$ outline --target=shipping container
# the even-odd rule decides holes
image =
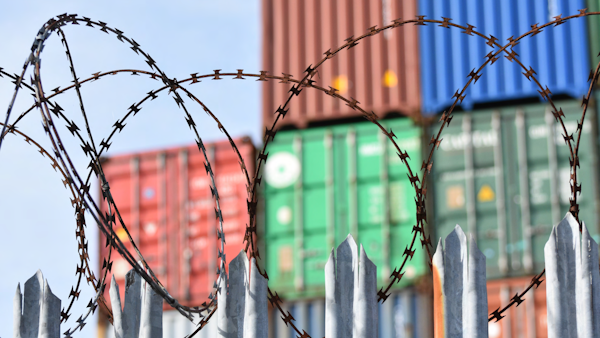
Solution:
[[[488,327],[489,338],[508,338],[512,337],[533,338],[543,338],[548,337],[547,326],[546,283],[544,282],[537,288],[534,287],[526,293],[524,297],[525,301],[518,306],[513,305],[507,312],[503,313],[504,318],[497,322],[494,320],[489,322]],[[533,276],[527,277],[514,278],[491,281],[487,283],[488,301],[488,314],[498,309],[505,307],[517,293],[522,293],[529,285]]]
[[[219,224],[215,212],[215,205],[210,186],[210,177],[206,174],[204,157],[195,144],[190,146],[110,157],[103,160],[103,169],[119,212],[140,251],[156,275],[172,296],[178,299],[181,304],[196,306],[207,300],[216,278],[220,240],[216,238]],[[219,196],[226,242],[225,253],[227,260],[232,259],[244,248],[243,241],[246,226],[248,222],[246,177],[241,170],[238,157],[228,141],[205,144],[209,161],[214,174]],[[254,171],[255,149],[248,137],[234,140],[250,173]],[[121,289],[124,290],[124,276],[132,268],[114,249],[112,255],[113,262],[112,271]],[[137,256],[118,220],[115,231],[131,253]],[[108,250],[105,238],[101,233],[99,240],[101,267]],[[107,205],[103,202],[101,209],[105,214]]]
[[[292,1],[262,0],[263,15],[262,34],[263,69],[273,75],[280,76],[284,73],[293,75],[292,79],[301,80],[308,66],[317,64],[328,50],[333,51],[345,43],[345,38],[362,36],[372,26],[382,27],[391,24],[393,20],[400,18],[413,18],[417,13],[415,0],[401,1],[342,0],[336,1]],[[407,115],[416,115],[420,107],[420,84],[417,27],[408,25],[403,27],[389,30],[363,40],[349,50],[344,50],[324,63],[312,79],[318,85],[328,90],[330,86],[338,89],[341,96],[357,99],[362,107],[382,117],[391,112]],[[327,121],[360,117],[360,111],[352,109],[343,102],[311,88],[305,88],[299,96],[293,98],[289,112],[278,124],[302,128]],[[280,84],[278,80],[263,81],[263,125],[271,127],[278,107],[286,102],[292,84]]]
[[[427,338],[433,336],[432,296],[430,289],[427,293],[410,288],[391,294],[384,304],[378,303],[378,338],[396,337],[411,338]],[[294,318],[296,327],[307,332],[312,337],[316,338],[325,337],[325,298],[306,300],[282,303],[282,308],[285,312],[289,311]],[[269,307],[270,311],[269,320],[269,338],[293,338],[298,336],[293,329],[281,320],[281,313],[276,309]]]
[[[590,55],[591,68],[594,70],[600,60],[598,56],[600,52],[600,15],[594,15],[592,16],[588,16],[584,19],[587,21],[589,35]],[[587,12],[600,12],[600,1],[596,0],[586,0]]]
[[[487,45],[486,40],[457,28],[441,28],[437,23],[419,27],[419,39],[422,103],[422,113],[426,116],[437,114],[450,107],[454,100],[452,96],[466,85],[470,71],[476,70],[485,62],[487,53],[498,50]],[[532,29],[533,24],[541,25],[550,21],[560,14],[564,16],[578,14],[579,9],[586,8],[583,0],[487,1],[467,0],[446,1],[438,0],[418,0],[418,13],[428,19],[451,18],[453,23],[465,26],[469,24],[482,34],[496,37],[500,45],[506,44],[511,37],[515,38]],[[562,24],[545,28],[541,33],[525,38],[512,48],[524,66],[535,70],[537,79],[555,95],[564,94],[578,99],[588,91],[589,51],[586,18],[570,20]],[[464,110],[478,109],[475,105],[497,103],[501,101],[531,98],[541,98],[538,86],[523,75],[525,71],[514,61],[510,61],[500,54],[498,61],[485,67],[477,83],[472,83],[466,92],[466,96],[460,104]]]
[[[569,210],[570,202],[570,174],[569,149],[564,143],[562,127],[556,122],[549,105],[531,104],[518,107],[484,110],[455,114],[449,127],[444,128],[441,145],[434,155],[432,172],[429,186],[434,192],[434,231],[437,237],[445,237],[458,223],[467,232],[475,234],[478,246],[487,258],[487,279],[538,273],[544,268],[544,247],[550,235],[553,225],[558,224]],[[597,121],[595,108],[589,108],[583,128],[579,152],[580,166],[578,170],[578,183],[583,186],[578,199],[580,206],[579,218],[585,222],[591,234],[598,240],[598,178]],[[580,103],[571,100],[555,102],[556,106],[562,108],[568,133],[575,133],[581,112]],[[440,128],[438,124],[431,127],[428,135],[436,134]]]
[[[383,285],[395,267],[402,263],[404,250],[412,239],[411,231],[416,222],[415,192],[407,177],[407,169],[397,155],[394,147],[377,126],[368,122],[292,131],[281,131],[267,148],[268,156],[264,173],[265,231],[266,254],[263,258],[269,277],[269,286],[288,299],[324,296],[324,267],[332,249],[342,243],[348,234],[352,234],[357,244],[362,244],[368,256],[377,266],[379,285]],[[409,163],[414,170],[421,168],[421,129],[406,117],[380,121],[387,130],[392,129],[396,135],[399,147],[410,154]],[[415,282],[418,277],[429,271],[425,263],[423,251],[418,246],[414,258],[405,265],[406,273],[402,281],[393,287],[401,287]]]

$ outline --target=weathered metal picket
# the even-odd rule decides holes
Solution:
[[[580,236],[579,224],[568,212],[563,220],[554,227],[545,248],[547,291],[548,337],[600,337],[600,279],[598,247],[583,224]],[[435,337],[488,337],[488,317],[485,257],[478,248],[471,234],[467,251],[467,237],[459,225],[442,241],[441,237],[432,261],[434,292],[434,325]],[[376,338],[378,334],[376,266],[370,261],[361,244],[359,257],[356,241],[350,235],[331,253],[325,268],[326,301],[325,322],[326,337]],[[268,334],[267,299],[267,280],[258,273],[255,260],[249,261],[243,251],[230,263],[228,281],[223,279],[219,283],[218,311],[216,318],[216,336],[227,338],[266,338]],[[123,308],[120,298],[118,285],[112,279],[110,293],[114,317],[114,334],[116,338],[161,338],[163,334],[162,300],[133,270],[128,273]],[[18,286],[14,304],[14,338],[60,338],[60,301],[51,291],[41,272],[39,271],[25,283],[24,298]]]
[[[580,236],[579,224],[571,214],[567,213],[563,220],[553,228],[550,238],[544,248],[546,269],[547,310],[548,338],[559,337],[600,337],[600,279],[598,251],[598,246],[591,236],[583,223]]]
[[[352,236],[348,235],[345,241],[338,246],[336,252],[338,257],[335,257],[333,248],[325,267],[326,302],[325,327],[326,337],[336,338],[341,337],[349,337],[374,338],[378,337],[377,299],[376,297],[377,281],[376,266],[370,261],[361,244],[360,262],[358,258],[357,246]]]
[[[485,257],[478,248],[471,234],[470,239],[469,252],[467,256],[467,243],[466,236],[458,224],[453,231],[446,237],[443,245],[440,237],[437,249],[432,259],[434,294],[434,327],[435,337],[488,337],[486,272]]]
[[[61,300],[51,292],[48,282],[44,280],[42,273],[39,269],[24,285],[24,295],[22,296],[20,289],[20,283],[17,287],[13,305],[14,312],[13,329],[13,334],[14,338],[60,338],[60,322]]]
[[[563,220],[557,225],[553,227],[551,235],[545,247],[548,337],[600,337],[600,277],[598,251],[598,246],[583,223],[580,236],[578,221],[568,212]],[[444,239],[444,247],[440,238],[433,260],[434,298],[434,325],[435,337],[488,337],[487,321],[488,323],[485,259],[471,236],[468,257],[466,237],[459,225]]]

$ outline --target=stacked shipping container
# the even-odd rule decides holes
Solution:
[[[498,47],[490,48],[486,40],[457,28],[442,28],[435,24],[428,24],[419,30],[419,40],[422,94],[422,114],[427,115],[439,114],[454,102],[453,94],[466,85],[470,71],[476,70],[487,60],[486,55],[492,51],[496,52]],[[418,13],[430,19],[452,18],[451,22],[465,26],[472,25],[478,32],[496,37],[498,43],[502,45],[532,29],[533,24],[541,25],[554,20],[560,13],[564,17],[578,13],[579,9],[585,8],[584,0],[547,0],[525,1],[511,0],[492,2],[484,2],[473,0],[418,0]],[[550,89],[553,95],[564,94],[578,98],[587,93],[589,69],[586,19],[573,19],[557,26],[547,27],[534,36],[527,37],[506,51],[514,51],[525,67],[534,69],[541,84]],[[463,109],[470,110],[477,104],[493,103],[502,105],[502,101],[529,98],[540,98],[539,89],[534,82],[529,80],[523,75],[525,71],[514,61],[510,62],[501,54],[496,62],[485,67],[478,81],[467,89],[465,97],[461,104]]]
[[[260,231],[266,253],[263,258],[269,277],[269,286],[285,300],[283,305],[313,337],[322,336],[324,327],[324,264],[331,250],[350,233],[362,244],[378,269],[379,285],[383,285],[391,270],[400,264],[415,218],[414,191],[407,180],[405,169],[379,130],[371,123],[355,123],[359,112],[332,98],[309,88],[293,99],[290,110],[278,126],[290,130],[280,131],[266,150],[269,154],[261,193],[264,205]],[[487,257],[489,311],[493,311],[529,283],[530,275],[543,269],[543,246],[552,227],[568,209],[568,153],[546,104],[515,104],[515,100],[540,98],[537,88],[521,74],[525,70],[501,57],[482,71],[480,79],[467,90],[465,99],[451,124],[445,131],[431,171],[429,224],[436,237],[445,236],[456,223],[477,236],[479,246]],[[189,167],[181,166],[181,151],[147,153],[145,161],[134,156],[111,159],[105,167],[119,207],[142,251],[170,292],[180,299],[193,303],[206,300],[217,264],[212,205],[205,176],[195,182],[189,171],[204,171],[200,156],[195,161],[199,169],[193,169],[192,153],[199,155],[194,147],[189,149]],[[531,29],[531,24],[552,21],[557,14],[570,15],[585,7],[582,0],[545,0],[484,3],[470,0],[432,0],[386,1],[351,0],[294,2],[263,0],[263,68],[276,75],[291,74],[295,80],[303,77],[306,67],[319,61],[327,50],[340,46],[347,37],[362,35],[369,27],[386,25],[395,19],[424,15],[428,19],[452,18],[454,23],[473,25],[481,33],[497,37],[500,44]],[[313,78],[319,86],[337,88],[342,96],[356,98],[364,108],[383,117],[401,114],[418,121],[439,114],[453,103],[452,95],[467,83],[467,74],[485,61],[485,55],[492,50],[481,37],[465,35],[463,29],[406,25],[367,39],[327,61]],[[578,98],[587,92],[589,67],[586,19],[575,19],[525,39],[512,48],[526,67],[534,68],[541,83],[554,93]],[[428,337],[431,326],[430,301],[414,289],[429,278],[422,249],[418,248],[400,285],[396,285],[392,296],[380,308],[380,336]],[[230,204],[223,203],[224,226],[233,228],[225,251],[230,258],[240,251],[246,217],[245,185],[231,149],[222,151],[215,145],[215,173],[232,178]],[[597,121],[595,111],[589,111],[582,137],[580,182],[584,182],[580,215],[594,234],[598,234],[597,143]],[[545,333],[545,289],[535,291],[535,300],[512,310],[499,324],[490,323],[490,337],[508,337],[522,332],[531,337]],[[440,126],[417,126],[407,118],[383,119],[382,124],[396,133],[400,147],[410,153],[413,171],[421,168],[421,151],[429,148],[423,141]],[[271,127],[276,109],[286,101],[290,85],[269,81],[263,83],[263,125]],[[580,112],[578,102],[560,101],[569,129],[572,133]],[[291,334],[274,312],[270,337],[286,337]],[[180,332],[182,325],[166,313],[167,332]],[[253,168],[253,147],[248,143],[244,154],[248,168]],[[112,268],[121,275],[128,268],[117,260]],[[189,239],[182,239],[181,224],[190,228]],[[600,46],[596,32],[591,31],[592,46]],[[216,186],[227,191],[225,179]],[[182,242],[188,249],[173,249]],[[194,261],[206,251],[211,255]]]
[[[488,298],[489,312],[505,306],[515,294],[525,289],[532,277],[518,277],[540,272],[544,267],[543,249],[553,225],[559,222],[569,208],[569,152],[561,136],[563,132],[558,126],[547,104],[523,104],[527,100],[532,101],[541,97],[533,81],[526,80],[523,69],[514,62],[510,62],[501,55],[495,63],[487,66],[476,83],[472,83],[458,109],[452,122],[442,135],[443,140],[433,159],[434,163],[428,186],[433,190],[432,212],[428,215],[436,237],[446,236],[457,223],[465,230],[476,234],[478,245],[487,258]],[[516,52],[524,66],[533,68],[540,83],[551,90],[556,105],[563,108],[568,133],[574,132],[581,112],[580,102],[557,99],[567,97],[580,98],[587,93],[589,68],[586,19],[575,19],[560,25],[546,28],[540,33],[526,38],[508,50]],[[453,103],[452,95],[463,88],[472,69],[478,69],[489,52],[498,50],[487,45],[483,39],[456,28],[445,29],[429,24],[419,31],[422,96],[422,114],[428,116],[439,114]],[[446,1],[419,0],[418,12],[430,19],[452,18],[452,22],[466,26],[470,24],[483,34],[496,37],[501,45],[531,29],[533,24],[541,24],[555,20],[555,16],[579,14],[578,10],[586,7],[582,1],[555,0],[484,2],[465,0]],[[583,185],[580,201],[580,218],[598,234],[598,214],[597,133],[595,108],[590,108],[581,138],[579,180]],[[545,337],[546,331],[545,284],[527,294],[524,305],[512,308],[501,322],[489,324],[489,338],[520,336],[527,337]],[[440,129],[438,123],[428,127],[427,137]]]
[[[361,243],[372,261],[377,265],[379,281],[382,287],[394,268],[402,263],[404,250],[410,243],[412,228],[416,221],[415,191],[406,177],[408,172],[391,143],[376,126],[369,122],[279,132],[275,140],[268,146],[269,158],[265,168],[265,221],[266,265],[269,276],[269,285],[281,295],[288,298],[298,298],[324,296],[324,267],[332,249],[344,240],[348,234],[352,234],[357,243]],[[394,119],[380,121],[385,128],[395,130],[399,147],[412,155],[408,162],[415,171],[420,168],[421,130],[408,119]],[[397,287],[413,283],[427,271],[422,251],[418,249],[412,260],[407,263],[405,276]]]
[[[209,294],[213,289],[218,263],[218,249],[221,243],[217,238],[218,221],[215,216],[215,202],[210,189],[210,177],[206,174],[204,157],[196,145],[192,146],[111,157],[103,161],[103,169],[119,212],[140,251],[157,276],[173,296],[185,305],[196,306],[207,300]],[[238,157],[228,141],[204,144],[214,173],[222,210],[224,232],[227,243],[225,250],[226,257],[233,258],[244,248],[243,241],[246,226],[248,222],[246,177],[241,171]],[[234,139],[249,171],[254,169],[255,149],[249,138]],[[121,289],[124,290],[125,274],[131,267],[121,256],[113,252],[113,262],[112,271]],[[123,228],[118,224],[115,230],[130,252],[134,252]],[[101,234],[99,241],[100,245],[100,266],[109,249],[105,247],[106,239]],[[102,212],[106,212],[106,204],[102,204]]]
[[[520,73],[524,71],[514,62],[510,63],[500,56],[500,60],[485,68],[479,80],[469,88],[461,105],[463,110],[486,106],[497,108],[466,113],[457,112],[435,157],[430,186],[433,190],[429,222],[436,236],[444,236],[457,223],[477,235],[479,245],[488,257],[488,279],[528,275],[544,268],[542,249],[551,228],[568,209],[568,159],[565,148],[557,139],[560,133],[542,105],[509,106],[519,99],[539,100],[538,89]],[[297,307],[301,318],[310,317],[308,308],[320,309],[320,300],[305,300],[323,293],[323,265],[331,248],[350,232],[374,254],[381,284],[398,259],[385,243],[404,249],[404,240],[409,231],[400,229],[414,225],[414,193],[410,187],[401,167],[394,169],[393,158],[384,164],[387,140],[379,139],[376,127],[367,123],[281,132],[268,148],[270,155],[265,174],[265,224],[266,262],[271,287],[294,301],[286,305],[292,310]],[[394,19],[424,15],[428,19],[452,18],[453,22],[464,25],[468,23],[487,36],[494,35],[500,44],[531,29],[531,24],[551,21],[559,14],[570,15],[585,7],[581,1],[551,0],[487,3],[465,0],[446,1],[430,0],[404,1],[308,1],[296,4],[270,0],[264,0],[263,52],[264,68],[276,74],[283,72],[302,78],[305,67],[321,59],[321,53],[340,44],[347,37],[361,35],[368,27],[388,24]],[[458,28],[447,29],[428,24],[424,26],[407,25],[366,40],[328,61],[313,80],[324,87],[331,86],[362,103],[367,110],[374,110],[380,117],[394,111],[412,117],[437,115],[453,103],[452,95],[466,84],[468,72],[480,66],[490,49],[483,38],[468,35]],[[512,48],[526,67],[534,67],[539,81],[556,95],[580,97],[587,92],[588,47],[584,20],[573,20],[523,40]],[[307,90],[294,100],[290,110],[279,126],[312,127],[325,120],[340,124],[359,113],[332,98]],[[585,126],[582,141],[580,182],[587,182],[581,197],[581,217],[589,224],[598,224],[595,162],[597,156],[595,116],[592,111]],[[276,108],[286,100],[288,88],[271,81],[264,86],[263,125],[271,127]],[[490,306],[499,306],[500,294],[513,291],[522,280],[503,279],[489,284]],[[406,137],[421,138],[421,131],[406,120],[385,120],[403,143]],[[515,321],[504,321],[505,327],[490,333],[494,337],[522,331]],[[561,102],[571,132],[578,103]],[[407,147],[416,169],[420,168],[420,147]],[[405,222],[395,223],[393,213],[410,212]],[[406,192],[405,204],[393,198],[399,191]],[[428,136],[437,126],[426,127]],[[369,211],[378,218],[369,220]],[[540,299],[534,303],[545,309]],[[305,327],[315,326],[307,319]]]
[[[486,68],[478,82],[469,88],[461,105],[464,110],[487,105],[507,108],[457,113],[434,160],[431,186],[434,190],[433,212],[430,221],[437,236],[443,236],[456,222],[478,235],[478,242],[488,257],[488,275],[490,279],[530,274],[543,268],[542,249],[551,228],[568,209],[568,155],[546,105],[530,105],[509,108],[510,101],[540,97],[537,88],[523,76],[520,66],[502,59]],[[323,224],[315,237],[324,242],[320,246],[330,247],[344,231],[353,233],[347,215],[337,209],[331,201],[343,205],[346,197],[355,194],[358,202],[367,198],[369,190],[352,190],[352,179],[346,183],[347,195],[334,188],[338,179],[333,164],[328,164],[326,149],[308,156],[304,153],[306,140],[313,138],[317,148],[327,148],[327,137],[334,139],[332,129],[278,133],[279,140],[268,150],[277,151],[286,142],[290,154],[301,162],[294,171],[297,179],[286,187],[266,186],[266,222],[267,264],[273,283],[293,298],[312,293],[304,280],[328,251],[310,250],[307,256],[304,236],[311,232],[304,228]],[[275,11],[264,10],[268,18],[265,31],[265,67],[277,72],[288,70],[299,78],[306,65],[321,58],[310,54],[322,46],[323,52],[337,43],[325,44],[333,35],[340,41],[339,33],[329,28],[355,26],[349,35],[362,33],[359,11],[365,16],[376,15],[366,27],[388,23],[384,16],[411,18],[407,11],[399,15],[395,2],[375,2],[365,7],[361,1],[324,2],[320,11],[309,2],[292,10],[275,2]],[[460,28],[443,29],[429,24],[418,29],[420,75],[416,77],[421,84],[420,113],[427,116],[438,114],[452,103],[452,95],[466,83],[466,75],[481,64],[490,50],[482,38],[466,35]],[[540,82],[554,93],[578,98],[587,92],[588,50],[584,20],[572,20],[557,27],[548,28],[534,37],[525,39],[513,48],[525,66],[535,69]],[[552,21],[558,14],[570,15],[585,7],[581,1],[543,0],[530,2],[482,3],[470,1],[443,1],[419,0],[416,13],[430,19],[452,18],[455,23],[474,25],[479,32],[497,37],[500,43],[531,29],[531,24]],[[375,96],[387,97],[388,89],[378,90],[376,77],[382,77],[380,60],[398,60],[398,54],[391,55],[380,43],[390,37],[384,35],[373,38],[371,47],[364,43],[336,57],[323,80],[369,106],[377,107]],[[582,138],[580,182],[587,182],[581,198],[581,218],[597,227],[597,174],[593,170],[597,155],[595,113],[590,111]],[[335,102],[328,106],[322,103],[333,99],[312,94],[301,98],[283,122],[306,127],[327,115],[339,120],[349,115],[337,114]],[[285,89],[277,90],[277,84],[271,83],[265,92],[264,123],[270,126],[274,111],[285,99]],[[574,130],[579,103],[561,102],[570,132]],[[285,51],[284,44],[294,45],[294,40],[308,42],[307,55]],[[368,91],[347,89],[353,83],[375,83],[375,95]],[[375,111],[380,115],[388,111],[397,111],[414,116],[407,104],[402,108],[390,106]],[[320,212],[294,210],[305,201],[314,204]],[[303,227],[286,228],[276,217],[287,214],[286,221]],[[394,37],[411,32],[413,25],[391,31]],[[514,288],[513,279],[496,282],[504,290]],[[343,13],[341,17],[323,19],[332,8]],[[285,23],[278,14],[285,10],[292,19]],[[379,232],[384,222],[375,222],[371,231]],[[327,210],[336,215],[327,224]],[[335,163],[347,161],[346,156],[339,155]],[[353,124],[334,128],[353,130]],[[378,262],[380,270],[385,270],[386,262]],[[296,240],[284,240],[285,232]],[[306,24],[308,11],[313,26]],[[492,286],[490,297],[497,303]],[[277,212],[288,205],[288,212]],[[328,170],[334,174],[328,182]],[[363,66],[362,61],[376,61]],[[322,33],[322,37],[314,37],[315,32]],[[402,6],[412,9],[405,1]]]
[[[274,75],[291,74],[294,79],[301,79],[308,65],[314,65],[324,57],[323,53],[345,44],[345,39],[362,35],[372,26],[382,27],[397,18],[412,18],[417,14],[415,1],[381,1],[359,0],[321,1],[312,0],[293,2],[274,0],[262,0],[263,12],[263,68]],[[342,96],[356,98],[362,106],[382,117],[390,112],[416,116],[420,106],[418,46],[417,41],[417,27],[410,25],[381,34],[362,41],[352,49],[343,51],[323,64],[312,80],[324,88],[335,87]],[[316,122],[341,120],[360,116],[360,112],[329,96],[308,88],[298,97],[293,99],[289,112],[280,124],[304,128]],[[289,85],[281,85],[274,81],[268,81],[263,84],[263,125],[271,127],[276,109],[285,102],[288,96]]]
[[[476,234],[478,245],[487,258],[487,278],[498,278],[537,273],[544,268],[544,246],[549,237],[553,225],[558,224],[569,208],[570,186],[570,174],[569,151],[562,137],[562,127],[555,120],[549,105],[534,104],[490,110],[486,110],[457,114],[450,125],[443,133],[444,140],[435,154],[431,179],[434,192],[434,222],[437,232],[436,237],[445,237],[458,223],[467,231]],[[592,235],[598,234],[598,227],[597,148],[597,137],[595,132],[596,112],[592,107],[588,112],[582,135],[579,153],[580,165],[578,181],[584,185],[578,200],[580,204],[580,219],[585,222]],[[565,124],[569,133],[575,132],[580,114],[580,103],[572,101],[556,101],[557,107],[561,107],[565,115]],[[430,134],[437,133],[440,124],[430,127]]]
[[[263,236],[266,249],[264,260],[269,276],[269,286],[285,300],[284,307],[290,309],[300,326],[314,337],[324,336],[324,266],[331,250],[351,233],[378,267],[378,284],[383,286],[394,267],[399,266],[415,220],[414,190],[406,178],[406,169],[392,149],[390,143],[376,126],[370,123],[355,123],[361,118],[360,112],[329,96],[307,87],[299,97],[294,97],[288,114],[278,124],[279,128],[300,130],[279,131],[275,139],[267,148],[269,155],[264,174],[263,193],[265,209]],[[292,74],[295,79],[301,79],[308,64],[314,65],[324,57],[323,53],[345,43],[345,38],[360,36],[373,26],[381,27],[400,17],[409,18],[417,14],[415,1],[380,1],[356,0],[291,2],[274,0],[263,0],[263,68],[276,75]],[[417,27],[410,25],[374,36],[326,61],[312,79],[323,88],[334,87],[344,97],[357,99],[364,109],[375,112],[379,117],[411,116],[418,120],[421,103]],[[404,311],[382,311],[380,319],[380,337],[396,336],[429,337],[422,327],[431,328],[431,317],[413,289],[399,290],[417,282],[428,272],[423,253],[418,250],[407,266],[402,283],[395,285],[394,292],[386,306],[405,300]],[[383,125],[394,130],[401,148],[410,152],[412,168],[420,169],[421,129],[406,117],[382,121]],[[287,100],[289,86],[270,81],[263,84],[263,126],[271,127],[276,109]],[[274,313],[270,337],[288,337],[291,333],[283,327],[278,314]]]

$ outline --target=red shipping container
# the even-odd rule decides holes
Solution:
[[[547,337],[546,281],[544,281],[537,289],[534,287],[526,293],[524,297],[525,301],[518,306],[514,305],[506,312],[503,313],[504,318],[497,322],[494,320],[488,323],[488,328],[489,338],[506,338],[510,337],[539,338]],[[521,293],[530,283],[533,276],[529,277],[511,278],[487,281],[488,303],[489,314],[497,309],[506,306],[517,293]]]
[[[416,0],[397,1],[342,0],[328,1],[307,0],[299,1],[262,0],[262,11],[263,69],[276,76],[280,76],[284,73],[293,75],[292,79],[300,80],[306,75],[305,71],[309,65],[315,66],[324,57],[324,53],[344,45],[349,37],[357,38],[368,32],[370,27],[380,28],[392,24],[393,20],[414,18],[418,14]],[[391,112],[418,118],[421,101],[417,25],[407,24],[364,39],[351,49],[342,51],[319,67],[312,79],[319,86],[329,91],[329,86],[338,89],[341,96],[358,100],[361,107],[382,117]],[[344,102],[311,88],[304,88],[299,96],[292,99],[289,112],[277,126],[292,125],[299,128],[304,128],[315,122],[356,118],[362,116],[360,110],[353,110]],[[263,81],[263,125],[271,128],[277,108],[286,102],[292,83],[280,84],[278,80]]]
[[[215,214],[216,204],[210,189],[210,177],[206,174],[204,157],[195,144],[191,146],[117,156],[103,159],[103,169],[118,210],[135,243],[153,271],[172,296],[178,299],[182,305],[197,306],[207,300],[217,276],[219,240],[216,235],[219,224]],[[218,190],[226,242],[225,248],[226,266],[244,247],[243,239],[248,221],[246,176],[241,170],[239,159],[227,140],[205,145]],[[125,274],[132,268],[114,249],[111,257],[113,261],[112,272],[119,285],[122,299],[124,296]],[[255,159],[255,149],[248,137],[234,139],[251,177],[253,175]],[[115,232],[136,259],[137,254],[130,243],[124,230],[116,217]],[[100,267],[108,253],[105,236],[100,233]],[[107,213],[107,206],[104,201],[101,207],[102,213]],[[109,300],[107,290],[104,297]]]

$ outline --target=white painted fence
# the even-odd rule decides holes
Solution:
[[[548,322],[548,337],[600,337],[600,273],[598,267],[598,247],[584,226],[580,237],[578,224],[569,212],[560,224],[554,227],[545,248]],[[467,247],[467,237],[458,225],[444,240],[440,239],[433,260],[434,298],[434,329],[436,337],[488,337],[488,317],[485,258],[471,236]],[[360,256],[354,239],[349,235],[331,254],[325,268],[326,301],[325,308],[325,332],[327,338],[377,338],[378,334],[376,267],[368,258],[361,245]],[[221,280],[217,316],[211,320],[211,336],[231,338],[268,338],[267,280],[259,274],[254,260],[250,263],[244,253],[240,253],[229,265],[229,281]],[[162,299],[154,293],[138,275],[131,270],[127,276],[124,304],[122,309],[117,284],[112,280],[110,294],[114,317],[114,334],[116,338],[161,338],[163,333]],[[14,306],[14,338],[60,338],[60,300],[52,294],[40,271],[24,284],[26,294],[22,297],[18,286]]]

